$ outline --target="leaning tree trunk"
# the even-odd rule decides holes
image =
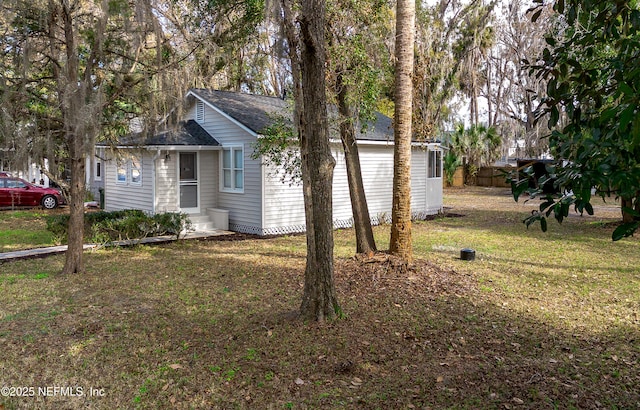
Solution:
[[[328,123],[326,106],[324,29],[325,23],[325,0],[310,0],[302,2],[301,27],[301,76],[304,110],[302,114],[304,120],[302,161],[306,163],[302,170],[308,173],[308,182],[310,186],[310,204],[305,203],[306,212],[311,214],[307,219],[307,238],[312,244],[308,249],[303,299],[300,309],[301,316],[306,320],[322,321],[333,318],[339,311],[334,282],[332,207],[332,180],[335,161],[331,155],[328,136]]]
[[[338,91],[338,109],[341,117],[340,126],[340,132],[345,158],[347,175],[356,239],[356,253],[369,253],[377,251],[363,183],[358,149],[353,120],[353,114],[347,102],[347,94],[346,85],[343,84],[342,76],[339,72],[336,79]]]
[[[394,167],[391,235],[390,244],[390,253],[398,256],[408,263],[413,260],[411,230],[411,191],[410,176],[412,125],[412,85],[414,42],[415,10],[415,0],[398,0],[397,5],[396,28],[396,59],[395,90],[394,137]]]

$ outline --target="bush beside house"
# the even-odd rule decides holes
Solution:
[[[101,211],[85,214],[85,220],[84,237],[87,242],[104,244],[120,240],[134,240],[152,236],[173,235],[177,236],[191,228],[191,223],[187,215],[183,213],[164,213],[149,215],[140,210],[122,210],[110,212]],[[54,234],[57,243],[65,243],[67,239],[69,214],[52,215],[47,218],[47,229]]]

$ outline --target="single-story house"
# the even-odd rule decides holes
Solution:
[[[214,228],[261,235],[301,232],[306,229],[301,185],[282,182],[281,171],[259,158],[251,158],[255,143],[274,122],[275,115],[292,115],[287,102],[280,98],[204,89],[191,89],[187,95],[187,108],[179,128],[157,134],[136,142],[130,141],[118,146],[117,157],[104,150],[100,153],[105,157],[103,178],[106,210],[139,209],[150,213],[187,212],[195,226],[201,229]],[[363,178],[370,214],[374,224],[390,219],[392,202],[393,156],[393,130],[390,118],[378,113],[376,122],[357,137]],[[412,154],[412,210],[417,219],[442,210],[442,148],[437,142],[414,142]],[[339,136],[335,135],[331,140],[332,153],[336,161],[333,185],[333,215],[335,228],[352,226],[352,215],[344,156]]]

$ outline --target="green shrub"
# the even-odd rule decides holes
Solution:
[[[163,235],[170,234],[178,236],[183,231],[192,229],[192,225],[187,214],[181,213],[164,213],[160,214],[155,214],[153,217],[156,233]]]
[[[461,159],[450,149],[444,157],[443,166],[445,177],[446,182],[448,186],[453,186],[454,182],[454,175],[456,170],[462,163]]]
[[[191,223],[185,213],[166,213],[150,216],[139,210],[123,210],[110,212],[103,211],[85,214],[84,238],[87,242],[98,243],[106,243],[119,240],[132,240],[152,236],[157,236],[170,234],[178,236],[182,232],[191,228]],[[69,215],[55,215],[47,217],[47,229],[55,235],[56,242],[63,243],[67,242]]]

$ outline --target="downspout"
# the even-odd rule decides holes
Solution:
[[[152,180],[152,211],[155,216],[156,213],[156,207],[157,203],[156,192],[156,162],[161,156],[161,150],[157,148],[156,154],[153,156],[152,161],[152,176],[151,174]]]
[[[95,149],[94,147],[94,152],[86,157],[85,160],[85,186],[87,190],[91,190],[92,186],[91,186],[93,171],[93,160],[95,153]]]
[[[259,164],[261,172],[261,184],[260,182],[261,190],[261,202],[260,200],[261,208],[260,236],[264,235],[265,229],[265,202],[266,204],[265,191],[266,193],[265,186],[266,182],[265,175],[265,168],[262,155],[259,159]]]

